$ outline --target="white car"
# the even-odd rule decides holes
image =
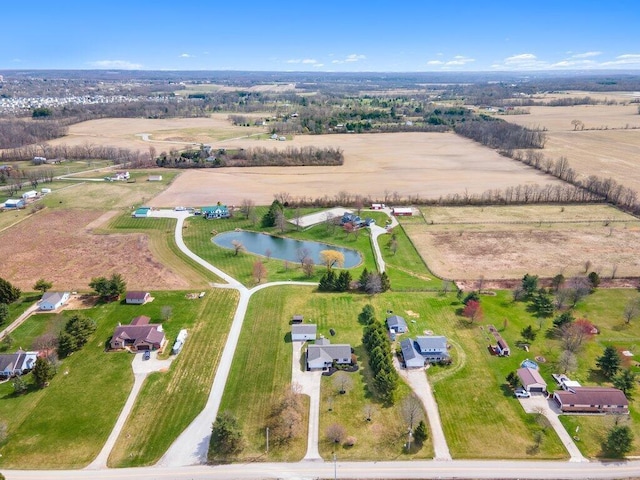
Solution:
[[[523,389],[518,389],[516,390],[515,391],[515,396],[518,398],[527,398],[531,397],[531,394],[527,391]]]

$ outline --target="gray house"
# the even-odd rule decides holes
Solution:
[[[328,339],[322,339],[316,343],[307,347],[306,361],[308,370],[322,370],[332,366],[334,362],[337,364],[351,364],[351,346],[348,344],[338,344],[332,345]]]
[[[48,311],[55,310],[61,306],[69,299],[70,293],[68,292],[45,292],[42,297],[38,304],[40,310],[44,311]]]
[[[415,340],[415,346],[419,353],[424,357],[426,361],[433,362],[441,361],[449,359],[449,354],[447,348],[447,341],[445,336],[418,336]]]
[[[406,333],[408,330],[407,324],[404,318],[400,316],[394,315],[386,319],[386,323],[389,330],[395,333]]]
[[[407,368],[420,368],[424,367],[425,363],[425,358],[415,349],[414,342],[408,338],[401,341],[400,345],[406,369]]]
[[[20,350],[13,354],[0,354],[0,377],[9,378],[18,375],[22,375],[33,369],[37,358],[38,352],[27,352]]]
[[[294,324],[291,328],[291,333],[292,341],[296,341],[315,340],[317,333],[317,325],[313,324]]]

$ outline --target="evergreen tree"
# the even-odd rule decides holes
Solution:
[[[391,287],[389,278],[386,272],[387,271],[383,271],[381,275],[380,275],[382,291],[383,292],[389,291]]]
[[[588,279],[591,285],[592,289],[596,289],[599,286],[600,282],[600,278],[597,272],[590,272],[588,276]]]
[[[320,280],[318,289],[321,291],[327,292],[336,291],[336,278],[335,274],[333,270],[327,270],[323,275]]]
[[[351,274],[348,270],[342,270],[338,276],[336,283],[336,291],[345,292],[349,290],[352,279]]]
[[[636,381],[636,374],[629,369],[624,369],[618,374],[613,378],[613,383],[614,387],[622,391],[628,398],[632,398],[633,391],[635,387]]]
[[[572,323],[575,319],[571,313],[570,311],[565,311],[560,315],[553,320],[553,326],[559,329],[561,328],[565,325]]]
[[[516,372],[512,371],[507,375],[506,380],[509,386],[514,389],[517,388],[520,382],[519,377],[518,377]]]
[[[364,291],[369,280],[370,274],[367,268],[365,267],[359,278],[358,282],[360,290]]]
[[[533,307],[539,317],[548,317],[552,315],[554,309],[553,304],[549,296],[545,293],[543,291],[539,291],[533,298]]]
[[[612,457],[617,458],[621,458],[631,450],[633,442],[633,433],[628,425],[614,425],[609,431],[604,444],[604,450]]]
[[[533,342],[538,334],[532,329],[534,328],[530,325],[521,330],[521,336],[526,340]]]
[[[4,303],[0,303],[0,325],[1,325],[7,321],[9,314],[9,310],[8,305]]]
[[[472,291],[466,295],[463,300],[463,304],[467,306],[470,301],[480,302],[480,297],[478,292],[476,291]]]
[[[363,308],[361,312],[358,317],[359,322],[365,325],[369,325],[375,322],[375,310],[371,304],[366,304]]]
[[[242,431],[235,416],[229,412],[224,412],[217,416],[215,421],[212,426],[212,434],[210,440],[210,460],[226,461],[230,458],[241,452],[244,446],[243,444]]]
[[[15,287],[8,281],[0,277],[0,303],[9,304],[19,299],[21,292],[20,288]]]
[[[398,381],[397,375],[395,371],[391,372],[385,369],[386,370],[381,370],[374,376],[374,384],[380,398],[386,403],[393,404],[396,390],[397,389]]]
[[[45,387],[55,374],[55,370],[53,365],[46,359],[39,356],[36,360],[35,365],[32,371],[33,376],[37,386],[41,388]]]
[[[617,350],[612,346],[607,346],[604,351],[602,356],[598,357],[596,365],[600,368],[602,372],[608,379],[612,379],[616,374],[620,368],[621,362],[620,356]]]
[[[73,337],[76,343],[77,349],[79,349],[86,344],[89,338],[95,331],[97,327],[96,322],[87,317],[76,314],[69,319],[65,325],[64,331]]]
[[[76,339],[69,333],[62,331],[58,337],[58,353],[61,358],[67,357],[72,353],[78,350],[78,345]]]
[[[428,437],[428,431],[424,420],[420,420],[413,433],[413,438],[417,445],[422,445]]]
[[[274,200],[266,214],[262,217],[261,226],[264,228],[273,227],[276,225],[276,221],[279,213],[283,213],[283,206],[280,201]]]
[[[528,273],[523,276],[522,282],[522,288],[525,292],[527,297],[533,296],[538,287],[538,276],[528,274]]]

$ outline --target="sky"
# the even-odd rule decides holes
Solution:
[[[92,69],[374,72],[479,71],[640,70],[640,4],[635,0],[532,1],[474,0],[402,1],[357,0],[279,1],[184,0],[175,2],[140,0],[28,1],[6,0],[0,9],[0,69]]]

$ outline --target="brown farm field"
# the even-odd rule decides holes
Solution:
[[[564,156],[582,179],[594,174],[603,177],[610,177],[622,184],[640,192],[640,158],[637,154],[640,150],[640,117],[637,103],[628,105],[582,105],[566,107],[553,107],[539,106],[529,107],[530,115],[506,115],[499,118],[527,127],[539,127],[547,129],[547,141],[542,153],[547,157],[554,159]],[[584,125],[584,129],[575,131],[571,121],[580,120]]]
[[[422,209],[423,218],[414,218],[402,221],[404,228],[431,271],[442,277],[458,280],[476,280],[482,277],[495,280],[518,279],[526,273],[549,277],[562,273],[566,277],[585,273],[585,262],[590,261],[589,271],[597,271],[603,279],[611,277],[614,271],[617,277],[640,276],[640,260],[637,255],[640,244],[640,220],[608,206],[579,206],[471,207],[431,207]]]
[[[469,140],[450,133],[393,133],[385,134],[298,136],[291,141],[281,142],[245,138],[225,141],[219,145],[229,148],[244,148],[258,146],[283,149],[292,146],[340,147],[344,152],[345,161],[342,166],[320,167],[241,167],[187,171],[176,179],[170,187],[148,203],[152,206],[205,205],[219,201],[229,204],[239,204],[247,197],[259,204],[268,204],[273,200],[274,194],[285,191],[296,197],[331,197],[342,191],[379,198],[395,192],[402,196],[419,195],[423,198],[436,198],[452,193],[480,193],[490,189],[498,189],[521,184],[534,184],[543,185],[557,182],[553,178],[502,156],[494,151]]]
[[[0,234],[0,270],[3,276],[22,289],[29,291],[38,279],[43,278],[53,283],[55,289],[87,290],[90,278],[121,272],[129,288],[168,290],[189,288],[189,282],[159,262],[152,252],[148,235],[138,233],[101,235],[92,234],[91,229],[107,221],[111,214],[96,210],[44,210]]]

